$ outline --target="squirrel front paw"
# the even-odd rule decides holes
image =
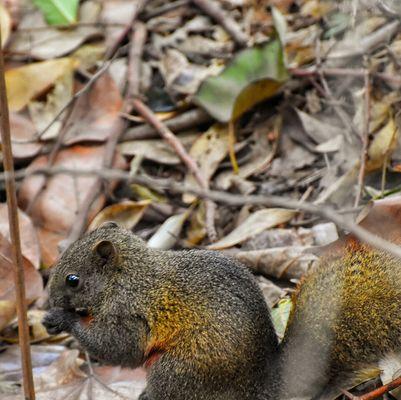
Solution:
[[[79,317],[76,313],[66,310],[62,308],[57,307],[49,310],[46,314],[42,322],[46,329],[49,334],[58,334],[64,331],[69,332],[73,323],[77,321]]]

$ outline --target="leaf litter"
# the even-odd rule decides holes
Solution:
[[[203,186],[236,196],[275,195],[326,205],[354,219],[364,204],[375,204],[361,224],[389,239],[400,230],[397,223],[401,185],[401,150],[399,130],[401,37],[394,1],[366,2],[307,0],[281,0],[253,2],[242,0],[226,0],[219,3],[236,26],[230,33],[190,2],[149,0],[137,15],[138,2],[116,0],[71,2],[62,10],[58,0],[34,0],[23,7],[7,1],[0,8],[3,44],[6,55],[6,76],[10,108],[14,160],[18,178],[18,198],[29,311],[37,399],[137,398],[145,383],[145,371],[124,371],[92,362],[96,378],[91,376],[85,356],[67,335],[48,337],[39,321],[47,307],[44,288],[50,271],[88,198],[97,185],[96,176],[87,173],[95,169],[103,177],[100,190],[84,216],[85,228],[89,230],[108,220],[116,220],[142,237],[153,247],[171,249],[198,247],[221,250],[245,263],[255,275],[269,305],[278,334],[283,335],[291,306],[289,295],[296,284],[315,264],[326,247],[340,251],[351,236],[340,236],[334,224],[310,214],[290,209],[206,202],[190,190],[202,188],[189,165],[142,114],[126,107],[129,95],[143,100],[162,124],[168,126],[204,179]],[[5,204],[0,205],[0,398],[15,400],[21,395],[21,370],[18,357],[15,304]],[[131,27],[143,26],[146,31],[145,45],[134,66],[129,63],[132,55]],[[112,168],[121,175],[106,176],[108,149],[123,121],[125,130],[112,150],[116,150]],[[168,185],[172,180],[189,190],[184,194],[175,192]],[[125,178],[152,179],[150,183],[130,182]],[[34,169],[48,170],[48,175],[33,175]],[[364,139],[367,144],[366,156],[361,155]],[[382,381],[395,371],[390,366]]]

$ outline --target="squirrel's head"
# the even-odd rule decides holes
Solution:
[[[128,256],[133,257],[137,256],[139,261],[146,250],[146,244],[131,232],[120,227],[115,222],[106,222],[98,228],[70,245],[62,255],[60,259],[52,269],[49,284],[49,298],[50,306],[73,310],[79,313],[87,313],[95,306],[100,303],[102,298],[108,295],[107,290],[112,286],[107,284],[119,274],[124,274],[124,258]]]

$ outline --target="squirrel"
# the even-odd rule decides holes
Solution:
[[[265,381],[272,380],[270,366],[278,350],[278,342],[264,297],[249,271],[241,264],[217,252],[203,250],[169,251],[148,248],[143,240],[114,223],[108,222],[72,244],[64,253],[50,274],[49,295],[50,309],[43,322],[49,333],[70,332],[91,355],[108,364],[134,368],[143,365],[148,369],[147,386],[140,400],[264,400],[269,394],[264,395]]]
[[[266,303],[251,273],[240,263],[217,252],[201,250],[167,251],[148,248],[144,241],[111,221],[70,245],[52,270],[49,283],[50,308],[43,322],[49,333],[70,332],[92,356],[108,364],[134,368],[143,365],[148,369],[147,385],[139,400],[265,400],[297,398],[329,398],[364,376],[370,376],[386,356],[396,352],[401,343],[401,275],[400,262],[390,255],[356,242],[351,242],[341,256],[323,258],[318,267],[302,280],[293,298],[294,304],[283,341],[279,344]]]

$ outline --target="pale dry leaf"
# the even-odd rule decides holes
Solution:
[[[5,76],[6,81],[9,105],[11,111],[18,111],[25,107],[30,101],[48,90],[58,79],[66,74],[71,73],[77,65],[75,60],[71,58],[61,58],[53,60],[38,62],[7,70]]]
[[[11,32],[12,26],[11,16],[10,15],[7,9],[2,2],[1,4],[0,2],[0,16],[1,38],[1,45],[3,49],[4,47],[8,41]]]
[[[27,54],[37,59],[54,59],[66,55],[77,48],[86,41],[101,35],[102,30],[94,25],[97,20],[100,10],[100,4],[94,1],[85,1],[80,8],[79,22],[82,24],[67,30],[55,28],[48,26],[39,10],[35,10],[28,13],[24,13],[23,17],[19,25],[19,29],[15,32],[13,40],[10,46],[10,50],[14,52]],[[37,28],[42,28],[47,25],[47,29],[34,29]]]
[[[125,28],[130,22],[137,8],[137,4],[138,3],[124,0],[108,0],[103,3],[102,11],[100,17],[100,21],[106,25],[105,33],[105,42],[107,49],[113,46]]]
[[[368,151],[368,155],[367,170],[370,171],[381,168],[387,156],[390,156],[392,152],[396,147],[399,134],[397,126],[393,117],[390,117],[386,125],[376,133],[369,147]]]
[[[153,161],[157,163],[169,165],[177,165],[182,162],[170,145],[161,139],[151,139],[145,140],[134,140],[121,143],[118,147],[122,154],[128,156],[137,156],[142,157],[145,159]],[[194,142],[199,135],[195,133],[191,133],[187,134],[181,134],[176,136],[184,146],[185,148],[189,148]]]
[[[189,211],[183,213],[171,216],[164,222],[152,237],[148,240],[148,246],[152,248],[165,249],[165,250],[170,249],[175,245],[179,237],[184,223],[188,217]]]
[[[218,241],[208,246],[209,249],[222,249],[232,247],[257,234],[275,226],[288,222],[296,213],[296,211],[292,210],[277,208],[269,208],[265,209],[259,210],[250,215],[245,221],[226,236]]]
[[[189,154],[197,164],[206,182],[209,182],[221,162],[228,155],[228,129],[226,125],[215,124],[199,137],[193,144],[189,152]],[[185,179],[185,185],[192,187],[197,187],[197,182],[191,173],[187,172]],[[183,200],[187,203],[191,203],[196,197],[189,194],[183,194]]]

